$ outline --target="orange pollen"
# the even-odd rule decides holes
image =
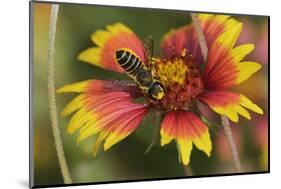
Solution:
[[[200,72],[198,65],[194,62],[191,54],[187,54],[184,49],[181,56],[174,57],[168,60],[166,59],[157,58],[153,59],[153,70],[155,74],[163,85],[165,90],[165,94],[163,98],[159,101],[159,105],[163,108],[169,110],[186,109],[189,107],[190,103],[197,95],[201,93],[204,87]]]

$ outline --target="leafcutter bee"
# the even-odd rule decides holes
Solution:
[[[151,68],[152,61],[152,57],[151,55],[152,49],[146,51],[146,65],[131,49],[125,48],[121,48],[116,50],[115,60],[125,71],[127,75],[133,79],[136,83],[138,88],[148,97],[153,100],[161,100],[164,96],[164,88],[160,81],[157,78],[153,72]],[[147,45],[152,48],[152,41],[151,39],[151,44]],[[147,48],[146,44],[145,47]]]

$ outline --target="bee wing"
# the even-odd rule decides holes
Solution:
[[[145,62],[149,69],[151,70],[151,65],[153,53],[153,39],[151,35],[147,37],[144,41],[145,57]]]
[[[108,82],[106,84],[105,88],[115,88],[113,87],[120,89],[125,89],[131,87],[136,87],[136,83],[134,81],[118,80],[108,80]]]

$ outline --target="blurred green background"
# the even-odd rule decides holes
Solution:
[[[89,37],[96,29],[104,29],[106,25],[117,22],[121,22],[131,27],[142,40],[150,34],[154,39],[154,48],[155,54],[160,54],[159,45],[162,36],[171,29],[190,23],[190,17],[188,12],[179,12],[175,11],[114,7],[61,4],[59,12],[56,38],[55,77],[57,88],[67,84],[94,78],[104,79],[125,77],[78,61],[77,56],[79,52],[93,45]],[[156,128],[150,124],[144,125],[138,129],[131,135],[106,152],[101,151],[95,159],[91,152],[96,137],[91,137],[77,147],[76,142],[76,135],[68,135],[65,130],[70,117],[63,119],[59,116],[59,125],[61,129],[65,153],[74,183],[126,180],[185,176],[185,171],[183,167],[178,161],[176,146],[174,142],[162,148],[159,144],[159,139],[150,152],[146,155],[144,153],[151,140]],[[268,42],[268,18],[259,16],[234,16],[240,21],[244,23],[244,28],[240,37],[238,43],[250,42],[255,44],[256,48],[246,59],[256,61],[263,65],[262,69],[250,79],[234,89],[240,91],[262,107],[265,113],[262,117],[251,112],[252,120],[248,121],[241,117],[238,125],[233,124],[233,130],[244,172],[268,171],[268,165],[268,139]],[[34,7],[34,60],[33,93],[34,158],[35,185],[50,185],[63,183],[56,157],[48,110],[46,61],[47,51],[48,26],[50,10],[50,4],[33,3]],[[205,175],[229,173],[235,172],[226,140],[221,128],[217,128],[211,131],[213,146],[212,156],[209,158],[195,148],[192,153],[190,166],[194,175]],[[76,95],[69,94],[57,95],[58,112],[62,112],[63,107]],[[218,122],[220,117],[206,110],[205,114]]]

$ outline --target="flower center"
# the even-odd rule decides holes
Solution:
[[[160,107],[169,110],[186,109],[189,107],[190,103],[196,96],[202,92],[203,88],[203,81],[200,74],[200,71],[197,65],[193,60],[192,54],[187,54],[184,49],[181,56],[174,57],[170,59],[163,59],[159,58],[153,59],[153,70],[163,85],[165,89],[165,94],[163,98],[159,101]]]

